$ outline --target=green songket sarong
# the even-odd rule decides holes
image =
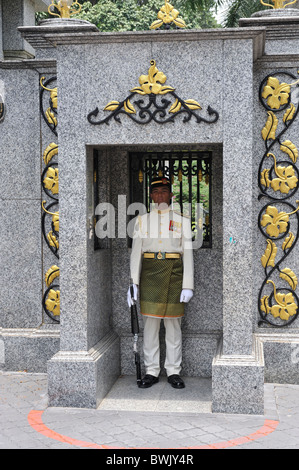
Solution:
[[[184,316],[184,304],[180,302],[180,295],[182,290],[183,268],[182,259],[143,259],[140,283],[140,313],[147,316],[163,318],[177,318]]]

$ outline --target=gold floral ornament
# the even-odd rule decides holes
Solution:
[[[278,79],[274,77],[269,77],[266,85],[263,90],[262,97],[267,100],[268,106],[273,109],[279,109],[283,105],[288,103],[290,90],[291,89],[291,85],[284,83],[280,83]]]
[[[291,1],[285,0],[271,0],[273,4],[266,3],[262,0],[260,0],[262,5],[272,7],[270,8],[277,9],[281,9],[285,8],[290,5],[294,4],[298,1],[296,0]]]
[[[47,171],[45,179],[43,181],[44,185],[48,190],[52,192],[53,195],[58,194],[59,190],[59,172],[58,168],[55,168],[49,167]]]
[[[66,18],[70,18],[81,11],[82,7],[80,3],[78,1],[74,1],[69,7],[68,2],[69,4],[68,0],[59,0],[58,2],[54,1],[49,5],[48,10],[49,14],[61,18],[65,19]],[[52,11],[52,7],[56,8],[59,12],[59,14],[56,13]]]
[[[50,128],[52,125],[54,130],[57,126],[58,122],[55,113],[57,114],[58,100],[58,96],[57,87],[56,87],[52,89],[46,87],[43,83],[45,79],[45,77],[41,77],[40,82],[41,87],[46,91],[50,92],[50,107],[48,107],[45,113],[45,117],[47,121],[50,125]]]
[[[48,287],[49,287],[56,278],[59,277],[60,273],[59,267],[58,267],[55,265],[54,265],[49,268],[45,275],[45,282]]]
[[[262,266],[265,268],[269,266],[275,267],[275,259],[277,252],[277,247],[275,243],[272,240],[268,239],[267,240],[267,246],[264,254],[261,259]]]
[[[293,294],[290,292],[286,293],[288,294],[278,293],[275,285],[272,280],[268,280],[267,283],[272,283],[274,291],[274,298],[277,305],[271,306],[269,304],[269,296],[264,296],[261,300],[261,310],[267,314],[272,314],[276,318],[287,321],[290,317],[295,315],[297,311],[298,307],[295,302]]]
[[[43,159],[45,164],[48,165],[54,156],[58,155],[58,146],[56,143],[52,142],[52,143],[48,145],[48,146],[45,150],[43,155]]]
[[[50,98],[52,103],[52,107],[55,109],[57,109],[58,99],[58,91],[57,93],[58,88],[56,87],[52,89],[48,88],[45,86],[44,86],[43,82],[45,79],[44,75],[40,80],[40,84],[44,90],[49,91],[50,93]]]
[[[43,205],[47,202],[45,201],[46,200],[42,201],[42,207],[44,211],[48,214],[52,215],[52,226],[55,232],[53,234],[53,230],[49,231],[46,237],[48,244],[50,248],[53,247],[56,253],[59,248],[59,241],[56,236],[59,232],[59,213],[58,211],[54,213],[53,212],[49,212]]]
[[[268,153],[267,156],[272,156],[274,160],[274,170],[277,177],[271,180],[269,179],[269,175],[270,169],[264,169],[261,173],[261,184],[267,188],[271,186],[274,191],[279,191],[284,194],[288,194],[290,190],[295,188],[298,182],[298,178],[295,175],[295,171],[292,165],[286,166],[288,167],[282,166],[277,166],[275,155],[272,153]]]
[[[170,122],[174,122],[176,116],[183,114],[183,123],[188,122],[194,117],[198,123],[204,122],[208,124],[215,123],[219,118],[218,112],[208,106],[207,110],[210,120],[194,112],[202,109],[200,104],[196,100],[192,99],[182,100],[175,92],[175,88],[165,84],[167,77],[163,72],[158,70],[155,60],[151,60],[147,75],[141,75],[139,78],[139,86],[135,87],[130,90],[130,95],[121,102],[115,100],[111,101],[105,106],[104,111],[109,111],[110,115],[103,119],[96,121],[94,119],[99,113],[98,107],[93,111],[88,114],[87,119],[93,125],[109,124],[109,122],[112,118],[121,124],[119,114],[125,114],[138,124],[147,124],[152,121],[154,121],[159,124],[164,124]],[[132,102],[132,98],[141,95],[148,98],[144,100],[140,99]],[[168,95],[166,99],[157,99],[159,95]]]
[[[48,311],[49,311],[55,316],[59,316],[60,314],[60,292],[59,290],[55,291],[54,289],[50,289],[50,291],[48,293],[48,297],[45,302],[45,305]]]
[[[160,11],[159,11],[157,16],[158,20],[154,21],[150,27],[150,29],[154,30],[159,28],[164,25],[166,26],[166,29],[170,29],[169,28],[172,22],[173,23],[179,28],[186,28],[186,25],[183,19],[179,18],[179,11],[177,10],[171,5],[169,0],[165,0],[165,5],[161,7]]]
[[[57,321],[55,317],[60,315],[60,290],[53,289],[57,286],[51,286],[53,282],[56,278],[60,276],[60,272],[59,268],[55,265],[48,269],[45,275],[45,282],[48,288],[48,289],[45,295],[46,299],[45,298],[44,304],[46,309],[46,313],[51,317],[48,313],[53,314],[55,321]]]
[[[156,65],[156,61],[152,60],[150,63],[151,65],[148,71],[148,75],[141,75],[139,79],[140,87],[136,87],[129,91],[143,95],[152,94],[150,93],[156,94],[160,94],[162,95],[176,90],[172,87],[168,86],[163,86],[167,79],[166,75],[162,72],[157,69]]]
[[[289,220],[289,216],[293,214],[298,211],[299,205],[298,205],[297,209],[290,213],[282,212],[284,211],[278,212],[277,208],[273,206],[267,206],[265,213],[262,217],[261,226],[266,227],[266,231],[269,236],[277,238],[281,233],[286,232],[288,225]],[[299,200],[295,203],[299,204]]]
[[[44,206],[44,205],[46,202],[44,199],[42,202],[42,207],[44,211],[48,214],[52,215],[52,221],[54,228],[55,231],[58,232],[59,232],[59,211],[52,213],[54,212],[49,212]]]
[[[278,79],[274,77],[269,77],[261,95],[263,98],[267,100],[267,104],[271,109],[275,109],[279,110],[281,106],[282,106],[288,103],[290,95],[291,87],[295,86],[299,83],[299,79],[290,84],[284,83],[280,83]],[[291,107],[288,111],[284,117],[284,122],[290,119],[289,112],[293,114],[295,111],[294,106],[291,105]]]

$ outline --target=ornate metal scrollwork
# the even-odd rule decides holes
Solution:
[[[258,181],[260,192],[258,199],[267,198],[267,202],[260,211],[258,221],[260,231],[267,240],[267,245],[261,260],[265,273],[265,278],[259,292],[258,306],[260,317],[259,326],[266,324],[279,328],[287,326],[294,322],[298,315],[299,298],[295,292],[298,282],[297,276],[292,270],[284,265],[286,259],[294,248],[298,240],[299,232],[299,200],[296,200],[297,207],[291,202],[298,190],[299,173],[296,164],[298,157],[298,150],[294,143],[285,136],[297,117],[299,108],[291,101],[291,87],[299,83],[291,72],[277,72],[266,77],[261,83],[259,93],[260,102],[267,111],[268,117],[262,132],[262,137],[265,143],[265,151],[259,167],[258,173],[259,177]],[[277,77],[285,76],[292,80],[292,83],[281,82]],[[285,286],[277,288],[277,283],[281,279],[286,282]],[[272,285],[272,293],[263,292]],[[277,260],[278,249],[283,255]],[[297,223],[293,224],[292,215],[296,218]],[[281,119],[278,115],[283,112]],[[279,241],[283,242],[279,248]],[[280,157],[282,152],[285,157]]]
[[[5,112],[5,106],[4,101],[1,94],[0,95],[0,122],[3,121]]]
[[[204,122],[208,124],[214,123],[218,120],[219,116],[218,112],[208,106],[207,111],[211,119],[206,119],[195,112],[202,109],[199,103],[192,99],[183,100],[175,93],[175,89],[170,86],[165,86],[166,78],[165,74],[157,69],[156,63],[153,59],[147,75],[141,75],[139,79],[140,86],[133,88],[130,95],[122,101],[111,101],[105,106],[104,111],[110,111],[110,114],[105,118],[98,121],[93,120],[100,114],[98,108],[88,114],[87,118],[90,123],[94,125],[108,124],[113,117],[116,122],[121,122],[119,115],[124,114],[139,124],[147,124],[152,121],[161,124],[173,122],[178,115],[183,114],[184,116],[183,122],[185,123],[189,121],[194,117],[197,123]],[[139,95],[146,97],[132,102],[133,98]],[[167,94],[172,99],[160,98]]]
[[[59,289],[59,285],[53,284],[54,280],[60,275],[60,270],[55,264],[45,273],[45,282],[48,287],[43,297],[43,306],[44,310],[47,314],[54,322],[59,323],[58,319],[60,315],[60,290],[54,290]]]
[[[57,119],[57,87],[53,88],[48,88],[49,85],[57,80],[57,77],[52,77],[44,83],[45,77],[41,77],[40,82],[41,87],[40,96],[40,110],[44,120],[53,133],[57,136],[57,130],[56,130],[58,122]],[[43,101],[44,99],[44,92],[46,91],[50,92],[49,107],[44,111]]]
[[[58,198],[59,190],[58,151],[58,146],[55,142],[51,142],[46,148],[43,155],[44,168],[42,172],[41,181],[42,188],[47,197],[51,199],[50,204],[45,200],[42,201],[42,230],[43,236],[48,247],[57,259],[59,259],[59,213],[58,206],[59,202]],[[59,284],[53,284],[53,281],[59,277],[59,267],[52,265],[45,274],[46,291],[44,293],[42,303],[44,311],[54,322],[59,323],[60,309],[60,295]],[[45,77],[42,77],[40,81],[41,88],[40,103],[41,113],[46,123],[56,137],[57,135],[57,88],[47,88],[50,84],[56,81],[56,77],[52,77],[44,83]],[[50,105],[44,113],[44,91],[50,92]]]

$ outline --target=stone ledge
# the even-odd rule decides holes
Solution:
[[[49,69],[56,69],[57,64],[55,60],[50,59],[50,60],[45,59],[45,60],[41,59],[37,60],[38,59],[22,59],[18,60],[7,60],[1,61],[0,59],[0,69],[23,69],[21,70],[28,69],[34,69],[41,72],[46,68]]]
[[[191,41],[238,40],[252,39],[254,43],[254,58],[260,57],[264,52],[265,34],[266,30],[264,27],[256,28],[221,28],[198,30],[150,31],[118,32],[113,32],[105,33],[92,31],[87,27],[80,30],[80,28],[68,31],[63,27],[53,27],[51,31],[49,26],[36,26],[32,27],[20,27],[18,28],[23,38],[30,43],[33,48],[41,48],[56,47],[60,45],[71,45],[119,43],[161,42]]]
[[[222,341],[219,345],[217,353],[213,361],[212,368],[212,393],[213,397],[212,410],[215,413],[262,414],[264,413],[264,361],[262,343],[253,335],[253,348],[252,355],[222,355]]]
[[[251,355],[222,355],[222,339],[219,343],[217,351],[213,361],[213,366],[223,365],[227,365],[234,366],[234,365],[241,366],[264,366],[264,360],[262,343],[258,337],[254,335],[253,338],[253,349]]]
[[[61,350],[50,360],[57,362],[94,362],[98,360],[101,356],[113,343],[119,339],[118,335],[115,332],[111,331],[103,338],[93,347],[87,351],[65,351]]]
[[[0,336],[7,337],[28,337],[32,338],[45,337],[53,337],[58,338],[60,337],[60,333],[59,326],[56,330],[56,328],[52,328],[52,330],[50,326],[49,330],[48,328],[27,328],[29,329],[23,328],[0,328]]]

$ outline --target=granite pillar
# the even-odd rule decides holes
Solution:
[[[119,374],[119,339],[111,328],[111,275],[111,267],[109,263],[109,252],[94,251],[94,241],[90,234],[90,223],[92,223],[94,210],[92,198],[93,178],[93,153],[86,150],[85,143],[84,127],[80,125],[83,119],[82,108],[85,98],[84,80],[83,76],[85,63],[84,46],[75,48],[61,48],[58,52],[57,82],[59,93],[58,97],[59,121],[58,141],[59,151],[59,204],[60,226],[60,263],[61,317],[60,350],[48,363],[49,399],[50,406],[96,407],[110,389]],[[73,67],[80,61],[80,67]],[[68,60],[64,60],[66,52]]]
[[[264,379],[262,358],[258,347],[254,347],[252,321],[253,314],[252,305],[253,300],[252,293],[253,277],[252,252],[253,248],[252,241],[253,232],[252,209],[252,154],[253,132],[253,72],[252,47],[250,43],[240,40],[237,44],[227,41],[224,45],[224,60],[226,64],[223,80],[226,86],[223,113],[224,126],[223,139],[223,338],[213,362],[213,412],[263,414],[263,387]]]
[[[2,0],[2,37],[4,56],[5,59],[21,59],[32,58],[34,55],[34,50],[30,44],[25,40],[22,37],[17,27],[26,26],[33,26],[35,23],[35,5],[33,0]]]
[[[2,35],[3,37],[2,31],[3,31],[2,14],[2,0],[0,0],[0,29],[1,33],[0,34],[0,61],[2,61],[4,57],[3,52],[3,42]]]

